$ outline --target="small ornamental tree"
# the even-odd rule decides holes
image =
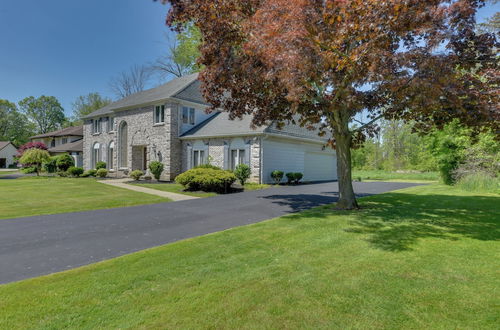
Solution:
[[[17,157],[22,157],[25,151],[29,149],[35,149],[48,150],[48,148],[44,143],[40,142],[29,142],[19,147],[17,151]]]
[[[279,127],[290,122],[309,128],[319,127],[322,135],[329,136],[329,145],[336,149],[339,190],[338,209],[358,208],[352,185],[351,164],[351,150],[378,130],[376,124],[379,118],[398,119],[414,123],[414,129],[424,133],[434,126],[440,128],[454,119],[477,132],[492,127],[496,132],[499,128],[500,118],[498,85],[500,78],[496,53],[498,43],[494,34],[476,32],[475,16],[478,9],[484,5],[485,0],[385,0],[162,0],[170,5],[167,23],[179,31],[190,21],[201,31],[200,57],[198,63],[203,69],[200,75],[204,97],[211,106],[209,110],[222,109],[230,113],[230,119],[252,114],[254,126],[275,121]],[[367,120],[359,120],[361,112]]]
[[[33,148],[24,152],[22,157],[18,160],[22,165],[26,167],[27,166],[34,167],[38,176],[41,169],[43,163],[48,162],[50,159],[50,154],[45,150]]]

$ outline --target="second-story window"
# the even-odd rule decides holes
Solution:
[[[184,107],[182,109],[182,120],[184,124],[188,124],[193,125],[195,124],[195,110],[194,108]]]
[[[159,106],[155,106],[154,117],[154,123],[156,124],[160,123],[164,123],[164,119],[165,105],[161,105]]]
[[[114,117],[108,117],[107,124],[107,130],[108,134],[109,132],[113,132],[114,130]]]

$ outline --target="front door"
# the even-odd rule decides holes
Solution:
[[[0,168],[4,168],[8,167],[6,165],[6,158],[0,158]]]

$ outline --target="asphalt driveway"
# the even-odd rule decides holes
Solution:
[[[184,201],[131,207],[0,220],[0,283],[5,283],[65,270],[180,240],[253,223],[322,205],[335,202],[338,190],[337,183],[328,183],[283,187]],[[354,185],[355,192],[360,196],[381,193],[416,185],[409,183],[361,182]]]

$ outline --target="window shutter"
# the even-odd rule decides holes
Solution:
[[[249,167],[251,165],[250,161],[251,157],[250,153],[251,151],[251,145],[249,140],[245,145],[245,165],[246,163]]]
[[[192,151],[193,149],[191,145],[188,145],[187,148],[187,169],[191,169],[192,167]]]
[[[206,144],[205,142],[204,149],[204,157],[203,162],[204,164],[208,164],[209,156],[209,142],[207,142]]]
[[[225,170],[229,169],[229,157],[230,159],[229,150],[229,144],[226,142],[224,142],[224,146],[223,161],[223,167]]]

